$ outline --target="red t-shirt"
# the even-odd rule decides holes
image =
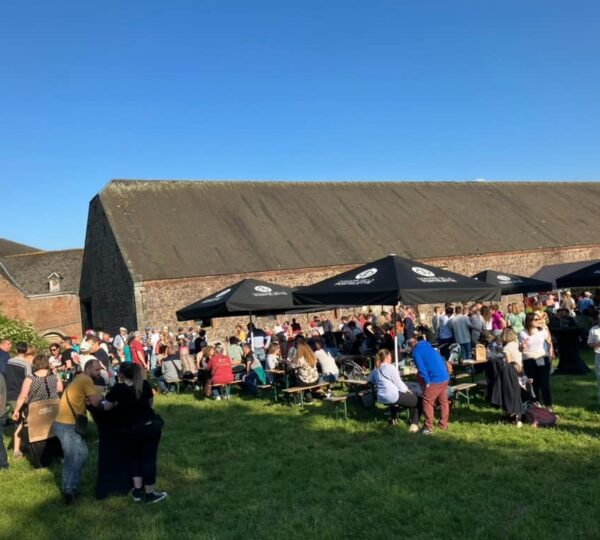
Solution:
[[[232,362],[229,356],[222,354],[217,354],[209,359],[207,366],[211,373],[211,380],[212,384],[227,384],[233,381]]]
[[[141,365],[143,368],[143,363],[139,359],[138,350],[141,354],[141,358],[145,358],[145,355],[143,346],[138,340],[133,340],[130,344],[132,362]]]

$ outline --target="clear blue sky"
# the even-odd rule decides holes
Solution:
[[[2,2],[0,9],[0,133],[1,236],[48,250],[83,246],[88,202],[111,178],[343,180],[596,180],[600,178],[600,5],[597,1],[501,0],[238,1],[32,1]]]

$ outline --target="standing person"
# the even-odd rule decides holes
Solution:
[[[504,328],[506,327],[506,322],[502,313],[499,309],[499,307],[497,304],[493,304],[490,308],[492,324],[492,331],[495,336],[499,336]]]
[[[130,341],[129,345],[131,353],[132,362],[141,366],[144,370],[148,370],[148,364],[146,360],[145,354],[144,347],[141,340],[143,334],[139,331],[135,331]]]
[[[549,333],[545,327],[542,318],[539,314],[534,312],[526,314],[524,329],[519,335],[519,339],[522,351],[523,363],[523,369],[528,378],[533,379],[533,388],[537,397],[542,396],[545,406],[552,407],[552,399],[550,389],[550,382],[551,364],[550,357],[553,356],[553,348]]]
[[[15,347],[17,355],[10,359],[6,368],[5,379],[8,402],[12,410],[14,410],[24,382],[27,377],[31,376],[32,372],[32,366],[30,357],[27,353],[31,351],[26,342],[18,342]],[[13,433],[13,457],[17,459],[22,457],[21,447],[21,434],[23,427],[23,422],[19,421],[15,426]]]
[[[480,343],[481,333],[485,330],[485,326],[483,318],[480,312],[480,308],[476,305],[474,305],[471,310],[471,313],[469,318],[471,329],[471,341],[472,347],[476,347],[477,344]]]
[[[571,316],[573,316],[575,312],[576,305],[575,301],[572,296],[572,293],[568,290],[563,292],[560,303],[560,308],[568,310]]]
[[[595,356],[595,368],[598,386],[597,390],[598,394],[598,400],[600,404],[600,314],[597,312],[595,312],[595,323],[590,330],[588,335],[587,344],[594,350]]]
[[[440,306],[435,306],[434,309],[432,319],[432,330],[434,334],[435,337],[436,335],[437,337],[439,328],[443,313],[443,308]]]
[[[447,360],[449,356],[449,345],[455,342],[452,327],[452,319],[454,315],[454,309],[450,306],[445,307],[445,314],[441,316],[438,332],[438,344],[440,350]]]
[[[32,374],[26,377],[23,382],[21,390],[14,408],[12,417],[13,421],[18,421],[22,414],[22,410],[25,405],[40,401],[51,400],[57,400],[63,391],[63,382],[52,371],[49,362],[48,356],[43,355],[36,355],[32,363]]]
[[[511,329],[517,336],[522,332],[524,328],[525,314],[521,307],[520,303],[515,302],[515,303],[510,304],[511,308],[511,312],[507,314],[506,321],[507,327]]]
[[[113,345],[116,350],[121,362],[125,361],[125,354],[124,349],[127,343],[128,332],[125,327],[119,327],[119,333],[115,336],[113,341]]]
[[[101,364],[96,360],[91,360],[86,363],[83,373],[77,376],[69,385],[64,392],[60,400],[59,409],[54,426],[54,431],[61,443],[64,456],[61,489],[66,504],[72,504],[79,495],[79,487],[82,471],[88,456],[88,448],[82,436],[76,431],[76,416],[87,416],[86,403],[96,407],[100,404],[102,397],[94,385],[94,380],[101,375]]]
[[[402,380],[398,370],[392,363],[392,355],[388,349],[380,349],[375,356],[375,368],[369,376],[368,381],[376,386],[377,401],[386,405],[397,405],[409,408],[409,432],[418,432],[418,428],[420,413],[422,409],[422,400],[412,393]],[[396,424],[397,418],[397,407],[391,407],[391,420],[392,424]]]
[[[158,503],[167,497],[167,492],[157,492],[155,488],[157,472],[157,457],[163,423],[162,418],[153,411],[153,395],[151,386],[145,378],[145,374],[141,366],[135,363],[122,363],[119,370],[121,382],[117,384],[109,391],[103,404],[106,410],[114,410],[118,422],[124,435],[125,443],[132,465],[133,490],[129,493],[134,502]]]
[[[413,338],[408,344],[412,351],[412,356],[415,362],[423,391],[423,410],[425,419],[423,432],[425,436],[433,433],[434,405],[439,402],[441,413],[439,424],[440,430],[447,430],[449,419],[448,384],[449,376],[446,363],[440,354],[426,340]]]
[[[4,374],[0,372],[0,471],[9,467],[6,448],[4,443],[3,430],[7,415],[7,394]]]
[[[266,354],[265,350],[268,346],[270,342],[270,337],[266,335],[263,329],[258,328],[252,323],[248,323],[247,326],[248,331],[246,341],[250,344],[256,358],[264,365],[266,358]]]
[[[463,359],[471,359],[472,355],[471,332],[470,334],[471,326],[470,321],[466,314],[463,313],[463,306],[457,305],[455,308],[455,315],[451,320],[452,330],[455,342],[460,345]]]
[[[10,358],[10,352],[12,345],[11,341],[8,339],[2,339],[0,342],[0,373],[5,374],[7,365]]]
[[[57,343],[52,343],[49,348],[50,354],[49,361],[51,369],[54,371],[60,370],[61,362],[60,345]]]

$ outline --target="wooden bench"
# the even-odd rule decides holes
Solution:
[[[266,390],[272,390],[274,402],[277,403],[278,398],[277,395],[277,391],[275,383],[271,384],[263,384],[257,385],[257,389],[261,392],[265,391]]]
[[[347,400],[348,396],[331,396],[323,399],[323,401],[329,402],[335,404],[335,413],[337,419],[340,413],[340,407],[342,408],[344,420],[347,420]]]
[[[295,387],[287,388],[282,391],[288,398],[288,403],[291,404],[291,398],[297,395],[301,396],[300,397],[300,407],[303,407],[304,403],[304,392],[322,388],[329,387],[331,383],[326,382],[324,383],[317,383],[313,385],[300,387]]]
[[[461,398],[465,400],[468,408],[470,405],[470,398],[471,400],[470,391],[478,385],[474,383],[462,383],[457,385],[451,386],[451,389],[456,399],[457,404],[461,404],[460,403]]]
[[[211,385],[211,389],[225,389],[225,397],[224,395],[225,400],[229,400],[231,393],[231,388],[232,386],[241,385],[243,381],[239,380],[235,380],[231,382],[226,384],[213,384]]]

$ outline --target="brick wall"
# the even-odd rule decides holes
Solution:
[[[73,294],[32,297],[27,297],[19,290],[6,280],[0,277],[0,312],[9,317],[30,322],[37,331],[43,335],[50,332],[56,332],[68,335],[81,335],[81,322],[78,296]]]
[[[133,290],[133,283],[99,198],[97,195],[90,203],[80,286],[81,316],[84,327],[100,329],[115,333],[121,325],[131,328],[137,327],[136,307]]]
[[[310,284],[353,267],[354,266],[337,266],[328,268],[265,272],[155,281],[143,282],[138,288],[141,304],[139,308],[139,327],[158,325],[167,325],[174,329],[178,326],[188,326],[175,320],[175,312],[186,305],[226,287],[242,279],[250,277],[289,286],[296,286]],[[437,266],[444,266],[449,270],[466,275],[472,275],[480,271],[488,269],[524,275],[530,275],[544,265],[600,258],[600,244],[596,245],[538,250],[523,252],[495,253],[449,258],[422,259],[422,261]],[[247,322],[245,317],[238,318],[214,319],[212,329],[208,333],[219,339],[231,332],[237,321]],[[273,320],[259,319],[259,323],[273,326]],[[298,321],[308,322],[308,315],[297,315]],[[430,310],[428,306],[423,306],[420,312],[428,314]],[[504,302],[516,300],[513,296],[504,298]],[[360,308],[356,308],[355,312],[360,312]]]

